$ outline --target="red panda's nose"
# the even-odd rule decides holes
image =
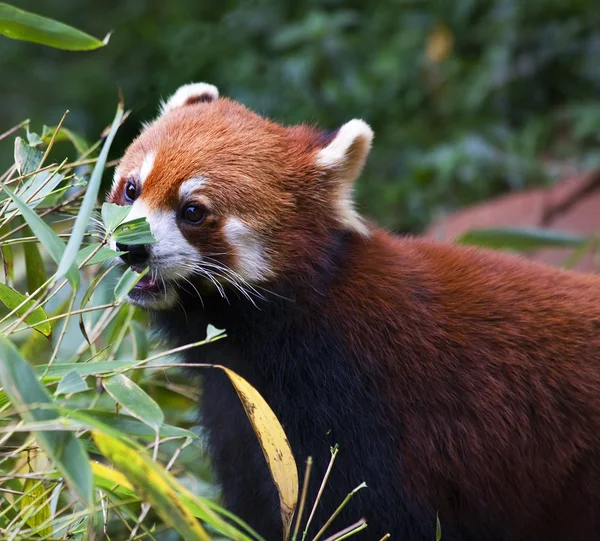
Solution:
[[[117,243],[116,246],[117,251],[126,252],[119,257],[128,265],[144,265],[147,263],[149,256],[149,252],[146,245],[128,245]]]

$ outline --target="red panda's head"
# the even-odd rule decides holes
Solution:
[[[332,134],[305,125],[286,127],[262,118],[238,103],[218,96],[218,90],[212,85],[198,83],[183,86],[162,106],[160,116],[146,127],[128,149],[116,170],[109,202],[133,207],[128,219],[144,216],[148,221],[157,243],[146,247],[133,247],[124,260],[135,268],[150,267],[150,272],[130,294],[130,301],[152,308],[166,308],[176,304],[178,288],[211,281],[217,288],[256,285],[287,277],[313,257],[317,248],[326,249],[328,239],[336,231],[353,231],[361,235],[368,235],[367,227],[355,210],[352,199],[353,185],[363,166],[371,145],[372,131],[363,120],[352,120]]]

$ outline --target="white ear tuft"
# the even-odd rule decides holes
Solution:
[[[160,107],[160,114],[161,116],[176,108],[203,102],[211,102],[215,100],[219,97],[218,89],[213,85],[205,83],[192,83],[181,86],[167,101],[162,103]]]
[[[359,119],[353,119],[342,126],[329,144],[316,153],[316,165],[329,171],[332,177],[337,183],[337,188],[334,194],[334,204],[338,212],[338,219],[344,226],[356,231],[363,235],[368,235],[368,231],[360,216],[355,210],[352,195],[354,182],[362,170],[371,147],[373,132],[369,125]]]
[[[317,165],[329,169],[336,169],[350,173],[349,168],[356,175],[351,180],[353,182],[360,172],[363,166],[371,146],[373,136],[373,132],[369,125],[362,120],[358,119],[353,119],[342,126],[328,146],[320,150],[317,155]]]

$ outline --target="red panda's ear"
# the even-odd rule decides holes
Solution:
[[[167,101],[162,103],[160,107],[160,116],[165,114],[176,108],[194,104],[215,101],[219,96],[218,90],[215,86],[205,83],[192,83],[181,86]]]
[[[336,199],[334,203],[338,211],[338,217],[342,224],[363,234],[367,233],[366,227],[355,209],[352,194],[354,182],[360,174],[370,150],[373,137],[373,130],[363,120],[353,119],[342,126],[327,146],[319,150],[316,154],[316,165],[328,171],[338,183],[338,187],[334,195]]]

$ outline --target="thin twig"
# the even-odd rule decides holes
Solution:
[[[1,134],[0,135],[0,140],[1,140],[7,137],[21,128],[28,124],[30,121],[28,118],[17,125],[13,127]]]
[[[69,112],[69,110],[66,110],[56,128],[52,136],[44,154],[40,162],[39,167],[42,167],[44,162],[52,148],[54,144],[56,137],[63,125],[65,119]]]
[[[302,537],[302,541],[304,541],[307,535],[307,532],[314,516],[317,507],[323,492],[331,471],[336,457],[339,449],[337,443],[331,450],[331,458],[329,464],[318,492],[310,515],[305,527]]]
[[[367,524],[364,517],[357,522],[326,539],[325,541],[341,541],[367,528]]]
[[[313,461],[310,455],[306,460],[305,473],[302,486],[302,490],[299,504],[295,520],[295,524],[292,537],[292,541],[296,541],[297,536],[299,529],[304,509],[307,496],[310,475],[312,468]]]
[[[350,492],[334,512],[321,529],[313,539],[312,541],[316,541],[323,535],[326,530],[331,524],[347,504],[354,495],[361,489],[367,487],[366,483],[363,482]]]

